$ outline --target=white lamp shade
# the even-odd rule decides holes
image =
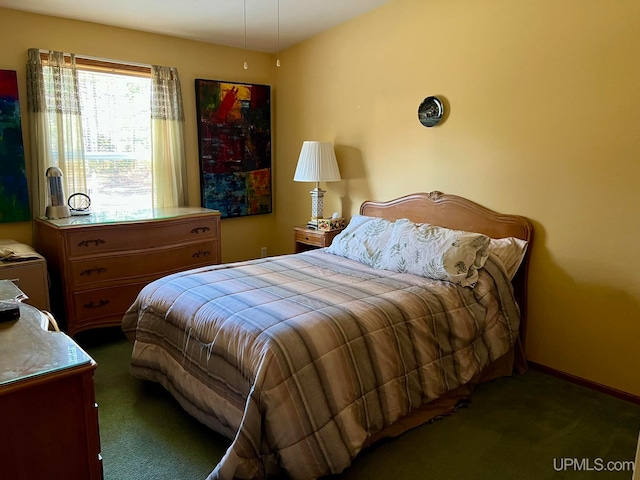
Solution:
[[[294,181],[305,182],[328,182],[341,180],[340,174],[332,143],[330,142],[304,141],[302,147],[294,176]]]

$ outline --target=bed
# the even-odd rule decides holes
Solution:
[[[362,449],[383,437],[397,435],[451,409],[458,400],[469,395],[475,384],[526,369],[523,350],[526,327],[526,302],[528,255],[534,230],[526,217],[500,214],[461,197],[433,192],[412,194],[387,202],[364,202],[347,229],[337,237],[331,247],[301,253],[206,267],[170,275],[146,285],[123,318],[122,328],[133,343],[131,373],[137,378],[161,383],[192,416],[230,439],[230,446],[208,479],[264,478],[279,474],[294,479],[311,479],[342,472]],[[424,276],[398,264],[398,251],[413,258],[421,256],[408,245],[371,256],[370,239],[388,244],[408,227],[414,232],[437,228],[439,232],[473,232],[467,245],[483,243],[475,253],[475,262],[483,255],[470,285]],[[490,245],[508,240],[523,247],[517,262],[508,261]],[[349,244],[367,252],[367,261],[350,255]],[[361,224],[378,235],[360,239]],[[393,269],[379,268],[381,258],[395,262]],[[462,282],[471,279],[470,266]]]

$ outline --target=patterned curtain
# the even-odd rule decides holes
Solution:
[[[63,52],[50,51],[46,65],[42,63],[39,49],[29,49],[27,68],[27,92],[31,134],[31,184],[33,217],[45,215],[46,193],[46,185],[45,172],[51,166],[57,166],[62,170],[66,196],[78,192],[86,193],[86,184],[85,161],[80,100],[78,93],[78,78],[74,55],[70,54],[70,62],[66,64]]]
[[[169,67],[152,66],[151,110],[152,122],[152,191],[154,207],[160,207],[183,206],[188,204],[187,180],[186,175],[186,159],[184,143],[184,114],[180,84],[177,69]]]

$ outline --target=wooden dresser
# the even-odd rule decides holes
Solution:
[[[50,299],[53,312],[69,335],[91,328],[120,325],[123,314],[133,302],[141,289],[151,281],[171,273],[221,262],[220,215],[217,211],[195,207],[178,207],[120,213],[99,213],[56,220],[38,218],[35,222],[37,250],[46,258],[51,279]]]
[[[0,478],[16,480],[46,479],[59,480],[98,480],[102,478],[102,466],[97,405],[95,401],[93,375],[97,365],[94,360],[64,333],[47,331],[47,318],[36,308],[26,304],[20,304],[20,318],[0,323]],[[8,288],[14,285],[3,279],[0,283],[0,296],[5,299]]]

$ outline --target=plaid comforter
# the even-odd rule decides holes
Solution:
[[[318,250],[298,254],[202,268],[167,276],[146,286],[123,318],[123,330],[135,341],[131,364],[133,376],[162,383],[191,415],[232,440],[228,450],[208,478],[212,479],[261,478],[281,471],[295,479],[309,479],[343,471],[361,449],[367,438],[424,404],[466,383],[491,362],[508,352],[516,340],[519,322],[518,308],[513,299],[511,286],[503,271],[490,257],[474,289],[412,275],[380,270]]]

